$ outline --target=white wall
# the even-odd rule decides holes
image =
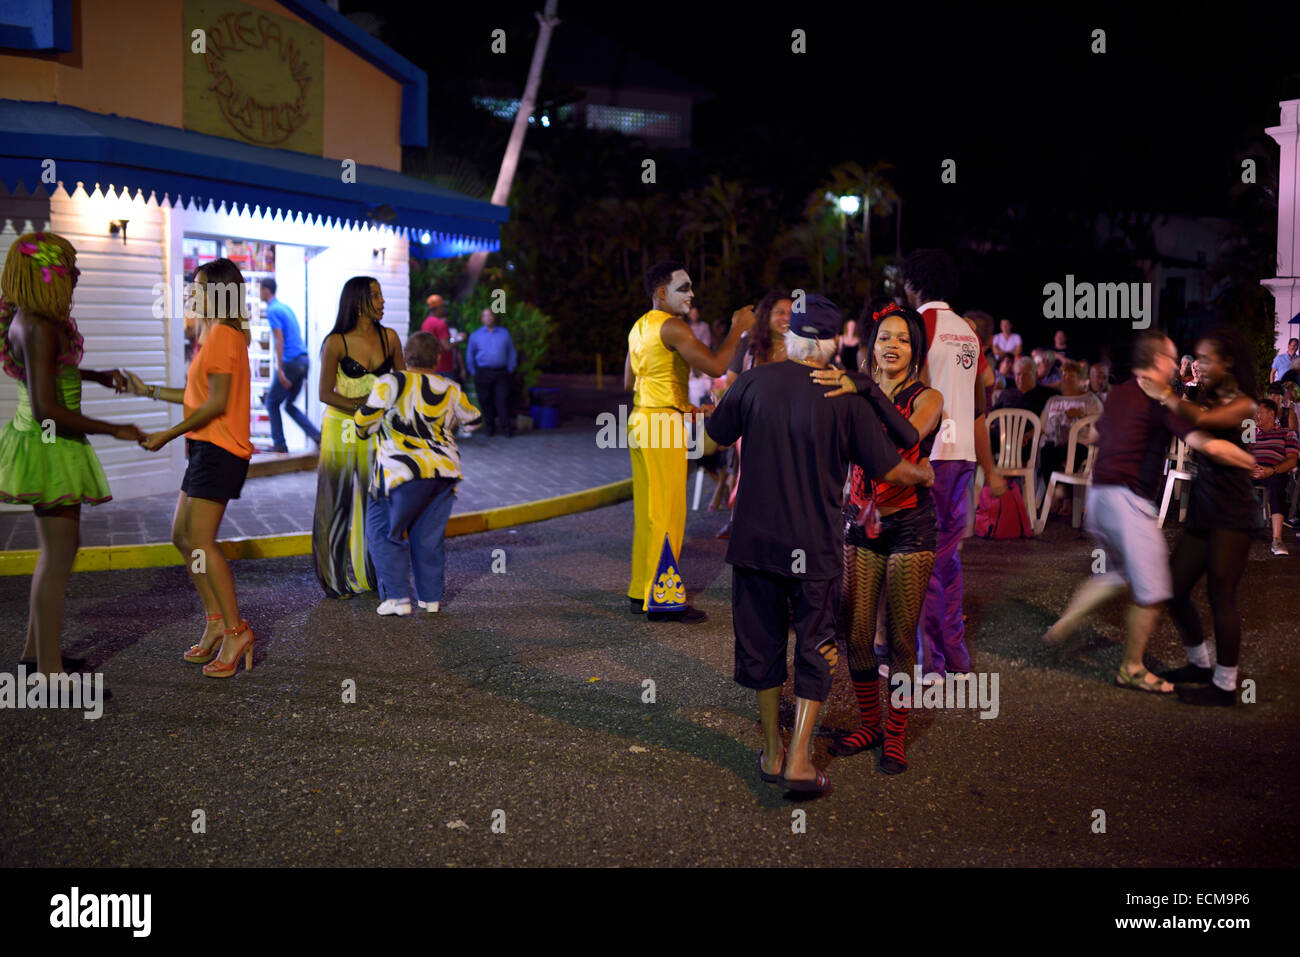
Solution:
[[[61,187],[50,198],[50,230],[67,237],[77,249],[81,275],[72,310],[86,341],[85,366],[94,369],[123,367],[137,373],[147,382],[182,388],[185,383],[182,238],[187,234],[266,241],[304,248],[310,257],[302,288],[307,298],[299,318],[306,326],[313,364],[307,413],[319,423],[322,409],[316,396],[320,343],[333,325],[342,286],[353,275],[371,275],[380,281],[386,301],[385,320],[405,341],[409,322],[409,248],[407,240],[388,228],[346,226],[298,217],[268,216],[256,211],[201,208],[175,201],[118,197],[110,190],[88,194],[79,187],[70,197]],[[184,442],[174,441],[161,453],[151,454],[135,445],[99,436],[91,438],[117,500],[177,490],[184,470]],[[89,382],[83,393],[83,408],[90,417],[137,424],[147,432],[162,429],[181,420],[181,406],[113,393]],[[16,401],[16,383],[0,375],[0,424],[11,419]],[[108,233],[110,219],[129,219],[126,242]],[[8,226],[0,234],[0,253],[6,252],[17,233]],[[286,429],[297,429],[286,416]]]
[[[81,276],[74,296],[72,314],[85,340],[83,367],[93,369],[129,368],[150,382],[162,380],[168,341],[167,319],[154,317],[155,286],[164,279],[166,213],[152,196],[148,202],[139,194],[133,199],[97,190],[88,195],[79,184],[70,196],[61,185],[50,197],[49,230],[65,237],[75,246]],[[177,467],[184,451],[171,445],[161,453],[148,453],[135,444],[92,435],[91,442],[103,466],[114,498],[125,499],[176,489],[179,483]],[[165,408],[146,399],[117,394],[94,383],[84,383],[82,409],[88,417],[117,422],[133,422],[148,432],[168,427],[169,417]],[[0,375],[0,416],[8,422],[16,402],[16,382]],[[110,219],[129,219],[126,243],[109,233]],[[3,245],[6,253],[14,235],[6,231]]]

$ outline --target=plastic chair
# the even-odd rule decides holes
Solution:
[[[1036,476],[1039,454],[1039,437],[1043,431],[1040,417],[1029,410],[1017,409],[1000,409],[989,414],[986,420],[991,433],[996,424],[999,434],[999,448],[995,450],[995,466],[1004,478],[1021,477],[1025,484],[1023,496],[1031,528],[1036,527]],[[973,486],[977,495],[985,480],[982,468],[977,468]],[[1028,462],[1024,461],[1027,454]]]
[[[1175,436],[1171,442],[1169,460],[1166,464],[1167,474],[1164,492],[1159,514],[1158,527],[1163,527],[1171,497],[1179,481],[1190,483],[1193,474],[1187,469],[1187,444]],[[1189,485],[1185,485],[1180,500],[1179,522],[1183,522],[1186,517]]]
[[[1066,460],[1067,470],[1075,460],[1078,443],[1082,440],[1088,447],[1086,459],[1078,472],[1053,471],[1049,479],[1043,505],[1040,511],[1038,521],[1034,527],[1035,536],[1041,534],[1047,522],[1055,489],[1058,484],[1066,484],[1080,488],[1090,484],[1093,465],[1097,454],[1097,437],[1093,426],[1101,416],[1094,414],[1078,418],[1071,426],[1068,437]],[[1080,528],[1085,500],[1085,496],[1076,491],[1072,496],[1072,524],[1074,528]],[[1084,436],[1085,429],[1089,434]]]

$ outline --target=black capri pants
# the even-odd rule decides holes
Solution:
[[[832,674],[830,663],[820,650],[826,645],[835,646],[840,579],[806,580],[733,565],[732,599],[735,640],[735,681],[744,687],[760,691],[783,685],[788,675],[786,660],[789,630],[792,622],[796,633],[794,693],[797,697],[824,702],[830,695]]]

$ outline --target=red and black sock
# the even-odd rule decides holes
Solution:
[[[885,722],[883,750],[880,767],[886,773],[893,774],[902,773],[908,766],[905,754],[905,742],[908,708],[894,706],[891,700]]]
[[[868,671],[859,673],[851,672],[851,680],[860,713],[860,725],[857,730],[841,739],[839,748],[851,753],[872,748],[882,741],[880,700],[879,695],[879,678],[877,673]]]

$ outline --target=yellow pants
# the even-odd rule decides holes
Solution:
[[[681,434],[681,413],[674,410],[633,408],[628,420],[628,441],[633,475],[634,529],[631,578],[627,597],[649,603],[652,579],[658,566],[666,533],[675,557],[680,561],[687,508],[687,459],[685,445],[674,439]]]

